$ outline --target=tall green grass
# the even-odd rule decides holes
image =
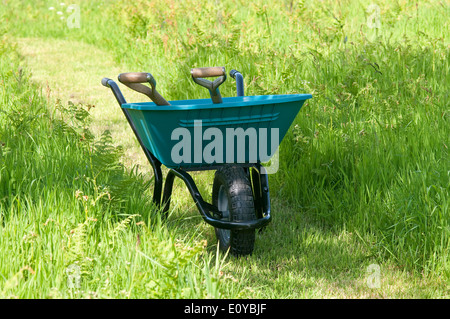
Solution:
[[[449,183],[449,163],[448,153],[450,130],[448,101],[449,75],[449,4],[441,1],[378,1],[380,28],[371,28],[368,20],[372,14],[365,1],[343,1],[207,1],[190,0],[186,1],[125,1],[81,2],[81,29],[70,29],[48,8],[53,4],[47,0],[32,4],[10,3],[6,12],[21,12],[17,20],[11,22],[13,35],[25,37],[34,36],[78,39],[98,46],[112,53],[117,60],[130,66],[130,71],[149,71],[156,77],[160,93],[168,99],[206,98],[209,94],[191,82],[189,71],[192,67],[225,65],[227,69],[236,68],[244,74],[246,95],[271,94],[312,93],[314,98],[305,104],[280,147],[280,171],[270,178],[272,197],[281,198],[297,211],[337,231],[344,230],[357,234],[360,241],[377,260],[392,260],[400,267],[422,274],[448,279],[450,275],[448,256],[450,242]],[[224,96],[233,96],[236,90],[231,80],[220,87]]]

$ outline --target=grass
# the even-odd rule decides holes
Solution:
[[[27,65],[33,66],[31,80],[42,84],[44,93],[52,103],[61,103],[65,105],[70,102],[77,104],[91,105],[90,113],[92,121],[90,127],[93,134],[97,136],[106,130],[110,131],[114,142],[117,146],[119,141],[124,150],[124,164],[128,166],[138,165],[143,172],[148,171],[147,161],[137,141],[128,137],[133,135],[132,129],[123,124],[123,115],[117,104],[111,104],[111,92],[99,86],[99,82],[103,77],[116,78],[118,74],[122,72],[125,67],[116,64],[113,59],[95,46],[72,40],[60,39],[25,38],[18,41],[18,46],[25,59]],[[135,101],[140,98],[139,94],[125,88],[123,92],[128,100]]]
[[[10,37],[19,38],[19,47],[33,73],[33,80],[41,83],[44,92],[34,108],[46,106],[51,111],[55,105],[72,113],[67,101],[93,106],[90,126],[95,136],[89,145],[100,140],[104,129],[111,129],[111,138],[104,136],[110,152],[123,143],[127,152],[124,158],[118,153],[110,159],[116,165],[120,157],[128,168],[100,174],[96,185],[116,185],[115,180],[124,178],[135,186],[122,186],[135,192],[121,192],[118,206],[104,206],[105,196],[96,203],[91,214],[83,214],[82,196],[97,197],[104,193],[89,183],[75,184],[62,177],[40,177],[68,166],[76,173],[83,164],[83,146],[68,153],[62,151],[71,143],[44,144],[29,163],[39,162],[44,153],[55,154],[35,173],[28,165],[12,170],[12,159],[4,169],[3,195],[12,196],[11,180],[19,181],[24,194],[31,192],[33,200],[3,201],[2,209],[21,219],[4,223],[5,241],[0,247],[14,247],[1,255],[6,259],[12,254],[16,242],[41,246],[70,236],[71,229],[83,239],[86,233],[97,243],[113,243],[113,250],[84,247],[84,254],[67,254],[54,246],[59,258],[81,262],[83,255],[95,261],[85,261],[89,273],[83,282],[94,297],[185,297],[182,293],[200,287],[193,296],[280,298],[448,298],[450,269],[448,264],[449,240],[449,125],[448,111],[449,7],[446,2],[378,1],[380,28],[370,28],[367,21],[373,13],[364,2],[257,1],[249,4],[240,1],[202,2],[192,0],[183,2],[151,1],[80,2],[80,29],[70,29],[50,7],[52,2],[8,3],[4,15],[18,17],[4,25]],[[215,258],[215,238],[211,228],[203,223],[181,184],[176,184],[173,209],[166,227],[156,226],[141,233],[138,219],[150,224],[155,218],[148,199],[135,194],[147,193],[148,174],[127,173],[134,163],[144,163],[136,143],[127,139],[130,135],[110,93],[97,84],[104,75],[114,78],[118,73],[128,71],[149,71],[156,77],[160,93],[168,99],[190,99],[207,97],[207,92],[194,85],[188,76],[191,67],[226,65],[227,69],[235,68],[243,73],[247,95],[267,94],[312,93],[314,98],[305,104],[280,147],[280,171],[270,177],[274,220],[257,238],[254,255],[244,259],[229,259],[222,276],[207,260]],[[197,252],[185,266],[185,270],[201,269],[186,287],[165,277],[153,261],[163,265],[168,251],[147,246],[156,255],[136,252],[137,233],[142,242],[157,237],[168,250],[175,249],[176,237]],[[29,289],[11,283],[45,273],[49,276],[56,273],[60,284],[44,285],[48,295],[52,285],[63,297],[68,297],[62,261],[40,273],[36,269],[43,255],[21,255],[2,270],[3,284],[12,296],[25,296]],[[26,105],[37,89],[33,86],[25,96],[18,86],[3,93],[2,105]],[[49,218],[59,221],[65,231],[51,236],[32,228],[34,217],[42,215],[41,225]],[[368,267],[373,264],[380,266],[380,288],[370,288]],[[53,189],[61,189],[62,182],[68,190],[67,198],[43,194],[40,185],[55,185]],[[99,283],[104,283],[106,265],[114,269],[110,290],[102,295]],[[212,179],[210,174],[197,174],[200,188],[209,197]],[[116,248],[114,230],[122,222],[127,223],[122,248]],[[70,200],[78,205],[79,219],[68,224],[74,217],[65,210],[52,208],[67,205]],[[235,95],[232,80],[220,87],[224,96]],[[2,74],[10,72],[17,78],[18,62],[12,68],[4,61]],[[220,294],[206,282],[224,283]],[[109,264],[104,256],[112,251],[118,262]],[[12,212],[26,207],[32,210],[25,215]],[[51,92],[49,102],[45,99],[47,80]],[[17,135],[16,140],[31,143],[26,136]],[[21,100],[9,101],[11,94],[21,96]],[[75,122],[81,132],[87,125]],[[202,249],[201,239],[208,242],[206,250]],[[68,154],[79,164],[67,162]],[[158,277],[164,284],[151,284]],[[12,123],[22,123],[17,114]],[[161,295],[151,294],[160,287]],[[34,179],[26,174],[31,169]]]

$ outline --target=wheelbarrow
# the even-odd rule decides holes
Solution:
[[[156,81],[150,73],[122,73],[117,77],[120,82],[130,88],[148,96],[154,102],[127,103],[118,86],[112,79],[102,78],[102,84],[111,89],[153,169],[154,179],[153,202],[160,207],[166,216],[169,211],[173,185],[175,177],[180,178],[185,184],[203,220],[214,227],[220,249],[236,256],[250,255],[253,251],[255,240],[255,231],[267,225],[272,220],[268,179],[268,170],[261,164],[269,162],[306,99],[312,98],[311,94],[244,96],[243,74],[233,69],[229,75],[236,80],[237,97],[222,97],[218,87],[227,79],[225,67],[191,68],[191,75],[194,82],[208,89],[211,98],[203,99],[166,101],[156,89]],[[212,203],[205,202],[189,171],[215,170],[212,192]],[[169,169],[163,186],[162,164]],[[206,80],[210,77],[215,77],[214,81]]]

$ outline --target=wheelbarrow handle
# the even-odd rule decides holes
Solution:
[[[119,74],[118,79],[119,81],[128,87],[136,91],[144,94],[148,96],[155,104],[160,105],[170,105],[170,103],[161,96],[156,90],[156,82],[152,74],[143,72],[130,72],[124,73]],[[147,82],[150,84],[151,88],[148,87],[140,83],[145,83]]]
[[[111,89],[117,101],[120,106],[123,104],[127,103],[117,84],[111,79],[104,77],[101,81],[102,85],[106,87]]]
[[[153,76],[149,73],[143,72],[126,72],[128,73],[123,73],[119,74],[118,78],[121,83],[141,83],[152,82],[156,83]]]
[[[234,69],[232,69],[229,74],[230,74],[230,76],[236,80],[237,94],[237,96],[244,96],[244,86],[243,75],[238,71]]]
[[[202,68],[195,68],[191,69],[191,74],[193,78],[200,78],[211,77],[222,76],[226,76],[225,68],[223,67],[204,67]]]
[[[218,88],[226,79],[226,74],[225,67],[205,67],[201,68],[195,68],[191,69],[191,75],[194,82],[208,89],[210,93],[212,100],[214,104],[222,103],[222,98],[220,92]],[[218,78],[213,81],[206,80],[204,77],[218,77]]]

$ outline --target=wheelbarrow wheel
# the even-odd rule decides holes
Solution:
[[[256,219],[252,189],[251,184],[243,168],[238,166],[226,165],[216,171],[213,184],[212,201],[221,213],[220,218],[227,221],[250,221]],[[219,248],[223,251],[230,249],[231,254],[237,256],[250,255],[254,249],[255,235],[255,229],[245,230],[232,230],[215,228],[215,232],[219,243]]]

